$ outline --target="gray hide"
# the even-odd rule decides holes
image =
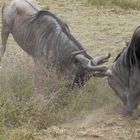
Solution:
[[[122,100],[125,107],[124,110],[124,114],[127,115],[131,115],[134,109],[136,109],[140,101],[140,27],[138,27],[135,31],[130,42],[129,43],[117,57],[114,62],[110,70],[107,72],[109,84],[115,92],[120,98]]]
[[[99,73],[105,71],[107,68],[104,66],[96,66],[105,62],[106,62],[110,56],[99,56],[94,59],[85,52],[82,46],[71,34],[67,25],[64,23],[53,14],[48,11],[42,11],[38,4],[33,0],[14,0],[3,7],[2,14],[2,47],[0,50],[0,61],[4,54],[9,33],[11,33],[18,44],[23,50],[33,57],[35,61],[38,60],[44,63],[48,66],[55,66],[57,70],[62,72],[71,71],[71,74],[75,76],[74,83],[84,83],[85,77],[89,77],[89,73]]]

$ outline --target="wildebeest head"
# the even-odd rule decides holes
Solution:
[[[73,54],[75,58],[75,60],[76,58],[79,63],[80,61],[80,67],[79,67],[74,80],[73,83],[73,87],[74,85],[74,84],[78,84],[80,86],[84,85],[84,82],[88,80],[89,80],[89,79],[91,76],[102,75],[102,73],[106,72],[107,68],[106,66],[102,66],[100,65],[106,62],[107,62],[110,57],[110,54],[107,55],[109,56],[98,56],[93,59],[94,58],[90,58],[90,59],[83,55],[82,53],[78,54],[76,53],[78,52],[74,52]]]
[[[71,77],[75,76],[73,84],[77,83],[83,85],[85,80],[89,78],[92,72],[94,74],[106,71],[106,66],[99,65],[107,61],[110,55],[106,56],[100,56],[93,58],[89,55],[86,52],[82,46],[73,36],[70,32],[68,26],[62,21],[49,11],[42,11],[34,0],[27,0],[23,1],[19,0],[13,0],[7,5],[3,8],[2,15],[2,47],[0,53],[0,61],[4,54],[9,33],[11,33],[19,46],[36,60],[42,61],[44,63],[48,66],[54,66],[59,71],[63,72],[67,71],[72,71]]]
[[[120,98],[123,102],[125,106],[124,111],[124,113],[125,115],[132,114],[133,109],[137,108],[138,104],[140,100],[140,27],[138,27],[134,32],[134,33],[131,40],[123,50],[116,58],[111,68],[111,69],[108,70],[106,74],[107,74],[108,78],[109,84],[115,92]]]

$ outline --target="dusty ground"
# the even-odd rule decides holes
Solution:
[[[109,52],[113,55],[112,56],[111,62],[116,55],[124,46],[124,42],[130,38],[135,28],[140,25],[140,12],[131,10],[129,11],[122,10],[118,8],[108,9],[97,9],[90,6],[83,0],[51,0],[47,0],[47,6],[45,5],[44,7],[49,7],[50,10],[63,20],[68,23],[71,31],[75,36],[83,45],[92,56],[99,54],[105,54]],[[132,118],[126,118],[121,115],[120,106],[113,108],[108,102],[108,106],[104,107],[85,115],[82,119],[80,118],[75,119],[72,121],[62,124],[58,126],[53,126],[36,134],[35,135],[35,139],[40,140],[102,140],[140,140],[140,119],[133,120]],[[32,62],[32,59],[18,47],[11,37],[8,42],[8,46],[4,59],[3,57],[2,65],[5,69],[9,68],[9,64],[13,68],[19,63],[21,63],[20,59],[25,62],[29,60]]]

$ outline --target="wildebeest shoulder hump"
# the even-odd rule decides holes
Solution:
[[[82,45],[71,35],[68,25],[55,16],[54,14],[48,11],[43,10],[39,10],[41,11],[38,11],[36,15],[34,17],[32,21],[32,23],[38,20],[42,17],[46,15],[47,16],[49,16],[56,20],[59,25],[61,28],[61,29],[65,34],[66,36],[67,34],[68,38],[72,40],[79,49],[83,49]]]

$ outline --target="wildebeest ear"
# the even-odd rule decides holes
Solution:
[[[129,45],[130,41],[126,41],[125,43],[127,48]]]
[[[103,72],[99,72],[99,71],[93,73],[93,76],[99,77],[103,77],[107,76],[108,77],[112,76],[112,70],[111,69],[107,69],[107,70]]]

